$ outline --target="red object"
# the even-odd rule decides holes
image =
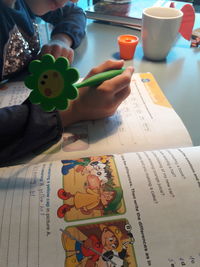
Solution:
[[[72,195],[68,192],[67,192],[62,188],[58,190],[58,194],[57,192],[59,198],[65,200],[69,199],[70,198],[74,196]]]
[[[183,6],[181,10],[183,12],[183,16],[181,24],[179,31],[179,32],[186,40],[190,41],[194,24],[195,20],[195,12],[193,6],[189,4],[187,4]]]
[[[67,214],[68,210],[69,212],[73,206],[73,205],[64,204],[58,208],[57,212],[57,216],[60,218],[64,218],[66,212]]]
[[[173,2],[171,2],[169,7],[171,8],[175,8],[175,3]]]
[[[137,36],[131,35],[122,35],[118,37],[118,41],[120,52],[120,57],[125,60],[132,59],[134,55],[136,47],[139,41],[139,38]]]
[[[96,236],[94,235],[92,235],[87,238],[91,240],[91,248],[94,250],[91,250],[89,246],[89,248],[84,247],[84,242],[81,250],[84,256],[86,257],[90,257],[93,262],[95,262],[99,260],[100,256],[101,255],[103,250],[103,246]],[[96,250],[97,252],[97,253],[95,252]]]

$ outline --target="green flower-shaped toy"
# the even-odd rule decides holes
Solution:
[[[29,65],[29,70],[31,74],[25,80],[25,86],[32,90],[29,97],[30,101],[35,104],[40,104],[42,108],[46,111],[51,111],[55,109],[62,110],[67,109],[68,105],[68,99],[71,100],[78,98],[78,92],[77,88],[88,86],[94,86],[99,84],[108,79],[110,79],[122,73],[124,69],[111,70],[97,74],[84,80],[80,83],[75,83],[79,78],[79,74],[77,69],[69,67],[69,63],[67,59],[63,57],[56,59],[50,54],[43,55],[41,60],[33,60]]]
[[[51,111],[55,109],[62,110],[66,109],[68,106],[68,99],[72,100],[78,97],[78,91],[75,85],[73,85],[79,78],[78,71],[74,68],[69,67],[69,63],[67,59],[63,57],[59,57],[56,61],[52,55],[47,54],[42,57],[42,60],[34,60],[30,63],[29,68],[31,75],[25,79],[25,85],[32,91],[29,97],[30,101],[35,104],[40,104],[42,108],[46,111]]]

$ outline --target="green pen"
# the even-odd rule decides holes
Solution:
[[[121,69],[105,71],[106,72],[99,73],[86,79],[79,83],[73,85],[77,88],[79,88],[87,86],[96,86],[107,80],[115,77],[116,76],[121,74],[125,69],[126,68],[121,68]]]

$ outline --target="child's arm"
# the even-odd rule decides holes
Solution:
[[[63,130],[58,111],[46,112],[41,109],[39,105],[33,105],[27,100],[22,104],[9,107],[1,108],[0,109],[0,166],[4,166],[6,165],[13,164],[16,160],[20,160],[26,156],[28,156],[32,153],[38,153],[48,148],[60,140]]]
[[[81,8],[76,6],[72,3],[68,2],[63,8],[52,12],[50,12],[43,16],[42,17],[45,21],[51,23],[54,27],[51,36],[51,41],[42,48],[41,52],[42,54],[49,53],[53,54],[55,58],[62,56],[66,56],[71,63],[73,60],[73,56],[74,54],[73,49],[77,47],[80,43],[85,34],[86,18],[85,14]]]

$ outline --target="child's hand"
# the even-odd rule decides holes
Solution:
[[[58,35],[54,35],[50,41],[42,47],[40,54],[41,56],[45,54],[49,54],[53,55],[56,59],[61,56],[65,57],[69,60],[70,64],[73,62],[74,56],[74,51],[71,47],[72,43],[72,41],[70,37],[64,34],[56,34]]]
[[[131,78],[133,71],[133,67],[128,67],[123,73],[109,80],[107,80],[102,83],[97,87],[85,87],[79,89],[79,96],[77,100],[71,101],[69,108],[65,111],[60,111],[61,118],[63,126],[67,126],[73,123],[84,120],[89,120],[98,119],[113,115],[118,107],[121,103],[130,93],[130,84]],[[98,73],[112,69],[118,69],[122,68],[124,63],[123,60],[117,61],[112,60],[108,60],[99,66],[92,69],[86,78],[94,75]]]

